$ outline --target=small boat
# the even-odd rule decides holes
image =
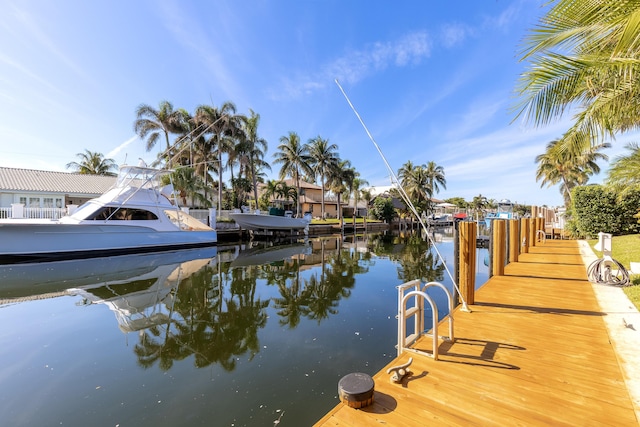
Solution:
[[[490,229],[491,223],[494,219],[510,219],[514,218],[514,214],[513,210],[515,205],[508,199],[503,199],[498,203],[498,207],[496,212],[492,212],[487,214],[484,219],[486,227]]]
[[[70,215],[56,220],[8,219],[0,220],[0,263],[38,261],[44,259],[63,259],[86,258],[209,246],[217,244],[217,232],[179,209],[172,185],[162,186],[161,178],[172,171],[155,169],[144,166],[121,166],[117,180],[113,187],[101,196],[87,202]]]
[[[294,218],[289,210],[282,216],[278,215],[264,214],[257,210],[252,213],[237,212],[228,214],[241,228],[248,230],[263,230],[267,231],[278,230],[301,230],[308,231],[308,227],[311,221],[311,214],[306,214],[301,218]]]

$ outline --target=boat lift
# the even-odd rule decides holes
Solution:
[[[439,340],[442,339],[449,342],[455,342],[453,311],[454,307],[452,294],[443,284],[436,282],[429,282],[422,286],[420,280],[416,279],[397,286],[398,292],[398,332],[397,355],[400,356],[405,350],[429,356],[438,361],[438,354]],[[437,287],[443,290],[447,296],[449,311],[447,316],[449,329],[449,336],[438,336],[438,324],[439,322],[437,306],[432,299],[425,291],[431,287]],[[432,338],[432,353],[409,347],[413,344],[423,335],[430,335]],[[430,333],[425,332],[425,307],[428,302],[430,306],[433,318],[433,326]],[[407,336],[407,320],[412,317],[414,318],[413,327],[413,333]],[[411,307],[407,308],[407,303],[413,296],[415,304]]]

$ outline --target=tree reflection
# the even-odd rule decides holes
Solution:
[[[255,297],[257,275],[255,267],[236,269],[229,271],[228,264],[217,271],[208,265],[181,282],[175,296],[174,312],[171,324],[163,328],[155,326],[140,333],[139,340],[134,349],[140,365],[145,368],[152,367],[158,360],[160,369],[169,370],[175,361],[185,359],[193,354],[195,367],[205,367],[215,363],[219,364],[226,370],[231,371],[236,367],[236,356],[250,352],[252,357],[259,351],[258,330],[266,325],[267,317],[266,308],[270,302]],[[228,285],[228,293],[223,292],[224,285]]]
[[[445,265],[431,249],[431,244],[417,233],[408,233],[404,234],[382,234],[374,236],[370,241],[369,249],[379,255],[384,255],[399,263],[398,272],[398,277],[403,283],[415,279],[420,279],[427,282],[436,281],[440,282],[444,280]]]
[[[160,369],[169,370],[174,363],[193,356],[195,366],[199,368],[217,364],[229,371],[235,370],[238,356],[248,354],[251,360],[260,350],[258,331],[267,325],[270,302],[281,327],[296,328],[304,319],[319,322],[339,313],[340,302],[350,297],[358,277],[367,273],[377,256],[388,257],[398,263],[398,278],[404,282],[418,278],[427,281],[442,281],[445,267],[430,250],[430,245],[415,234],[402,235],[371,235],[367,241],[342,245],[342,239],[316,241],[313,253],[277,262],[232,267],[230,262],[221,262],[219,253],[218,262],[209,264],[182,279],[170,298],[165,301],[171,320],[168,324],[156,325],[140,332],[134,351],[142,368],[149,368],[157,364]],[[258,297],[258,285],[275,286],[278,295],[268,299]]]

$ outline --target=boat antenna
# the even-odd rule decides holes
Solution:
[[[368,129],[366,125],[347,95],[337,79],[334,80],[350,107],[363,127],[366,133],[381,157],[390,175],[392,183],[396,186],[400,193],[403,200],[407,205],[415,216],[422,227],[427,237],[439,258],[443,264],[445,269],[455,288],[462,302],[462,311],[472,312],[471,311],[459,288],[457,283],[448,267],[444,258],[441,254],[421,217],[400,183],[398,179],[379,146]]]

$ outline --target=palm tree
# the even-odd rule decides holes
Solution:
[[[427,175],[427,169],[426,165],[414,166],[411,161],[407,161],[398,171],[398,177],[403,188],[416,207],[424,211],[428,208],[428,204],[431,197],[431,189],[429,185],[429,178]]]
[[[217,207],[219,211],[222,206],[222,175],[223,169],[222,154],[230,152],[233,146],[232,141],[229,137],[237,135],[241,130],[241,117],[236,114],[236,106],[230,101],[224,103],[219,107],[204,105],[199,106],[196,110],[196,117],[199,123],[205,124],[210,136],[210,147],[217,152],[216,167],[218,174],[218,198]]]
[[[351,187],[351,191],[354,197],[354,215],[357,216],[357,209],[359,199],[361,195],[367,202],[368,205],[371,197],[371,193],[367,191],[362,189],[364,186],[369,185],[368,181],[357,176],[353,179]],[[367,201],[367,197],[369,198]]]
[[[257,176],[258,170],[265,169],[271,170],[270,165],[264,161],[264,157],[268,148],[268,144],[266,140],[258,136],[258,128],[260,116],[250,109],[250,116],[244,120],[244,138],[240,145],[239,150],[242,156],[247,159],[250,174],[253,186],[254,198],[257,204],[258,197],[257,190]]]
[[[351,189],[353,180],[355,177],[356,171],[351,166],[350,160],[339,160],[336,168],[333,168],[327,178],[328,179],[327,184],[330,189],[337,197],[337,218],[341,219],[341,195]]]
[[[607,160],[608,156],[598,152],[598,150],[611,147],[609,143],[601,144],[594,147],[589,147],[576,154],[574,152],[561,149],[563,140],[554,140],[548,144],[545,153],[537,156],[535,160],[538,165],[536,176],[536,181],[541,181],[541,187],[561,184],[560,190],[565,201],[565,205],[569,206],[571,199],[571,192],[574,187],[586,184],[590,176],[600,172],[600,168],[596,161],[601,159]]]
[[[172,163],[174,160],[181,165],[187,165],[196,168],[196,172],[203,176],[202,172],[202,168],[195,164],[195,152],[198,139],[203,139],[202,135],[197,134],[203,128],[202,124],[197,123],[196,119],[186,109],[178,109],[176,112],[176,126],[175,133],[179,135],[174,144],[171,155]]]
[[[270,180],[266,182],[264,188],[263,186],[262,196],[261,196],[267,206],[271,202],[273,198],[280,190],[280,185],[281,181]]]
[[[328,140],[319,136],[312,139],[307,143],[313,171],[316,177],[319,176],[321,181],[322,192],[321,203],[321,213],[323,220],[325,217],[325,181],[338,166],[339,158],[337,154],[337,144],[330,144]]]
[[[297,216],[301,216],[300,201],[300,179],[302,174],[307,175],[312,175],[313,171],[310,165],[311,159],[306,145],[301,144],[299,136],[294,132],[290,131],[288,136],[281,136],[278,151],[274,155],[274,163],[282,165],[279,174],[280,179],[284,179],[287,175],[296,181],[297,201],[297,208],[296,212]]]
[[[173,105],[167,101],[161,101],[157,110],[146,104],[140,104],[136,110],[136,120],[134,123],[134,130],[139,137],[143,139],[147,138],[146,145],[146,150],[149,151],[155,146],[161,136],[164,135],[166,144],[166,153],[170,152],[169,133],[180,133],[181,114],[173,108]],[[170,168],[170,157],[168,163]]]
[[[78,153],[77,156],[80,160],[80,162],[73,162],[67,163],[66,168],[74,168],[75,171],[81,174],[86,174],[110,176],[116,176],[116,173],[110,171],[117,167],[114,160],[110,158],[104,158],[103,154],[85,149],[85,153]]]
[[[622,156],[616,156],[608,173],[607,184],[612,186],[617,189],[619,193],[623,193],[625,189],[640,185],[640,145],[637,143],[629,143],[624,147],[631,152],[630,153]]]
[[[429,192],[433,195],[435,190],[435,193],[439,193],[440,189],[446,189],[446,182],[444,168],[438,165],[433,161],[429,161],[426,166],[425,172],[427,177]]]
[[[480,193],[479,195],[474,197],[472,201],[470,202],[469,206],[474,212],[477,216],[481,215],[487,207],[489,204],[489,202],[486,196],[482,196]]]
[[[575,123],[562,139],[563,150],[582,151],[600,139],[640,127],[640,105],[637,101],[640,95],[640,87],[637,83],[640,70],[640,28],[637,24],[637,17],[640,12],[640,3],[634,2],[575,0],[558,0],[526,38],[522,58],[531,64],[521,77],[518,93],[521,97],[518,114],[536,125],[544,125],[577,107]]]
[[[186,166],[188,167],[178,167],[171,175],[171,180],[179,196],[182,200],[182,205],[187,206],[187,198],[190,198],[195,201],[206,207],[210,206],[210,202],[206,199],[202,193],[204,188],[204,184],[200,177],[195,172],[194,168]]]

